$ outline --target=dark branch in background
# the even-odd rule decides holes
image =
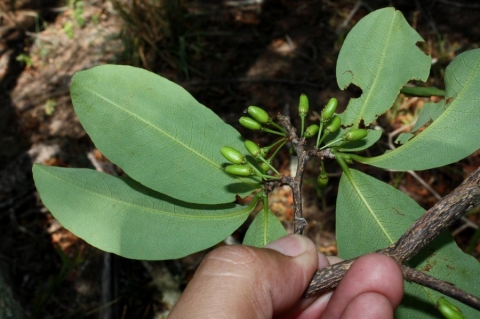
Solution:
[[[480,310],[480,299],[450,284],[427,275],[417,270],[408,267],[404,264],[414,257],[418,252],[472,208],[480,204],[480,167],[459,186],[430,209],[407,230],[395,244],[376,252],[392,257],[400,265],[405,280],[417,283],[440,292],[475,308]],[[296,130],[291,124],[289,117],[279,114],[278,119],[281,125],[287,129],[288,137],[299,158],[299,163],[295,177],[283,177],[273,185],[268,185],[271,187],[286,184],[292,188],[295,206],[294,211],[295,216],[294,225],[294,232],[302,234],[305,224],[302,214],[301,182],[306,163],[312,157],[333,157],[329,149],[321,151],[317,149],[305,151],[305,139],[297,137]],[[304,296],[309,297],[336,288],[346,272],[354,262],[355,258],[319,270],[315,274]]]

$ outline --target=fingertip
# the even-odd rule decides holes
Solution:
[[[274,250],[288,256],[292,257],[296,257],[307,252],[316,250],[314,243],[308,238],[304,236],[296,234],[290,234],[292,235],[287,235],[276,240],[266,245],[265,248]]]
[[[367,269],[370,273],[366,279],[369,283],[370,289],[386,296],[394,308],[398,307],[402,299],[404,290],[404,282],[402,273],[400,267],[395,260],[388,256],[377,253],[373,253],[360,257],[352,266],[352,271],[355,272]]]
[[[358,258],[352,265],[343,278],[333,295],[330,302],[325,311],[325,318],[339,318],[353,300],[359,296],[366,293],[374,293],[389,301],[391,309],[395,309],[399,305],[403,296],[403,277],[399,265],[391,258],[385,255],[379,254],[369,254]]]
[[[340,318],[341,319],[354,319],[358,318],[381,319],[388,319],[393,318],[394,312],[394,306],[393,308],[391,302],[388,298],[381,294],[373,292],[368,292],[359,295],[352,300],[346,307]]]

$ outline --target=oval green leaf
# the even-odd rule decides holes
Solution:
[[[357,128],[361,120],[367,126],[392,106],[402,87],[410,80],[415,79],[424,81],[428,78],[431,62],[431,58],[423,53],[415,44],[423,40],[420,35],[412,28],[408,24],[400,11],[390,8],[384,8],[371,13],[359,21],[348,34],[342,47],[338,58],[336,73],[338,86],[342,89],[347,88],[350,84],[354,84],[362,89],[363,93],[359,98],[351,99],[345,112],[341,114],[342,124],[346,126],[353,125]]]
[[[270,211],[261,210],[255,217],[253,221],[250,225],[244,237],[243,244],[256,247],[263,247],[269,243],[283,236],[288,235],[284,227],[275,215]]]
[[[220,148],[225,145],[238,149],[243,149],[240,135],[234,128],[224,122],[209,109],[203,106],[181,87],[155,74],[142,69],[126,66],[104,65],[74,74],[70,90],[75,110],[83,126],[95,144],[108,159],[119,166],[132,178],[152,189],[183,201],[206,204],[234,202],[236,193],[244,197],[258,187],[254,180],[232,176],[223,172],[222,165],[225,161],[220,152]]]
[[[44,204],[63,226],[95,247],[127,258],[149,260],[162,260],[179,258],[210,247],[223,240],[242,224],[255,207],[257,198],[248,206],[241,206],[233,204],[211,205],[201,205],[184,203],[153,191],[129,178],[119,178],[88,169],[77,169],[52,167],[35,164],[33,170],[35,183]]]
[[[461,54],[453,60],[446,70],[445,76],[446,92],[446,103],[442,102],[436,110],[444,110],[433,122],[422,132],[401,146],[380,156],[360,160],[367,164],[388,169],[401,170],[423,170],[446,165],[463,159],[480,148],[480,111],[479,102],[480,74],[480,49],[475,49]]]
[[[337,202],[336,218],[338,246],[340,257],[347,259],[352,258],[384,248],[395,242],[425,211],[412,199],[401,191],[370,176],[355,170],[350,170],[352,178],[350,180],[344,173],[341,177]],[[429,275],[449,282],[475,295],[480,295],[480,285],[473,284],[480,278],[480,269],[476,260],[459,249],[450,235],[444,233],[427,246],[414,258],[408,264],[422,271],[427,271]],[[441,318],[435,308],[436,301],[442,294],[415,284],[405,283],[405,296],[401,305],[397,310],[395,318],[405,319],[416,318]],[[476,318],[480,314],[475,309],[462,305],[462,309],[469,318]]]

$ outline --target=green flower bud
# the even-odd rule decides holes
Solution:
[[[338,100],[335,98],[331,98],[323,110],[321,114],[321,121],[325,123],[326,122],[330,120],[334,114],[337,108],[338,104]]]
[[[448,319],[464,319],[464,317],[461,312],[459,308],[448,302],[446,298],[442,297],[437,300],[437,307],[444,317]]]
[[[328,184],[329,179],[326,173],[323,172],[318,176],[317,181],[317,185],[319,189],[324,189]]]
[[[348,142],[361,140],[367,136],[368,132],[366,129],[353,129],[346,133],[343,137],[344,141]]]
[[[261,155],[261,151],[259,146],[255,143],[249,140],[245,140],[244,145],[248,152],[255,158],[259,157]]]
[[[245,164],[246,160],[242,153],[241,153],[237,150],[231,147],[227,146],[223,146],[220,151],[223,156],[229,161],[234,164]]]
[[[316,135],[317,134],[319,130],[319,126],[315,124],[313,124],[306,128],[305,133],[304,131],[304,136],[305,138],[309,138]]]
[[[267,174],[270,169],[270,167],[267,163],[263,162],[262,162],[258,165],[260,166],[260,170],[263,174]]]
[[[239,121],[241,125],[248,129],[256,131],[260,131],[262,130],[262,126],[260,123],[253,119],[249,117],[243,116],[244,117],[240,117]]]
[[[309,110],[309,102],[308,98],[305,94],[301,94],[299,102],[299,114],[301,117],[305,117]]]
[[[268,124],[270,123],[272,119],[269,117],[268,113],[261,108],[260,108],[256,106],[249,106],[247,110],[248,114],[254,119],[258,122],[262,124]]]
[[[335,115],[330,119],[330,120],[328,124],[325,128],[324,131],[328,134],[332,133],[336,131],[340,128],[341,123],[341,119],[339,116]]]
[[[243,176],[245,177],[250,176],[254,174],[254,172],[253,168],[247,165],[239,165],[233,164],[225,167],[225,172],[232,175]]]

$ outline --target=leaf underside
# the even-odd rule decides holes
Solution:
[[[287,235],[286,230],[276,216],[269,210],[266,212],[262,209],[255,217],[253,221],[250,225],[244,237],[243,244],[256,247],[263,247],[269,243],[283,236]]]
[[[42,200],[59,222],[66,228],[96,247],[127,258],[149,260],[162,260],[179,258],[213,246],[227,237],[243,223],[254,208],[257,198],[248,207],[234,204],[208,205],[185,203],[153,191],[129,178],[119,178],[88,169],[79,169],[52,167],[36,164],[33,169],[34,179]]]
[[[336,218],[338,246],[340,257],[347,259],[352,258],[384,248],[395,242],[425,211],[411,198],[397,189],[374,178],[355,170],[351,170],[352,182],[344,173],[340,179],[339,193],[337,200],[337,214]],[[480,270],[476,260],[459,249],[449,234],[443,234],[419,253],[410,264],[419,270],[428,271],[429,275],[451,282],[463,289],[476,295],[480,295],[480,285],[471,283],[477,282],[480,277]],[[396,318],[442,318],[435,308],[435,303],[441,294],[420,286],[406,283],[406,296],[396,314]],[[478,312],[472,308],[459,304],[459,306],[469,319],[478,316]]]
[[[235,201],[235,195],[246,196],[259,186],[253,179],[230,176],[223,171],[222,165],[225,161],[220,152],[220,148],[225,145],[242,150],[243,146],[240,135],[233,127],[225,123],[209,109],[199,103],[183,88],[155,74],[142,69],[127,66],[113,65],[103,65],[75,74],[72,81],[71,94],[76,113],[86,131],[100,151],[110,160],[119,166],[131,177],[142,184],[152,189],[183,201],[206,204],[217,204]]]
[[[459,54],[447,68],[445,74],[446,100],[441,102],[438,107],[432,110],[432,117],[438,117],[426,129],[403,145],[382,155],[362,160],[366,164],[389,169],[400,170],[423,170],[446,165],[456,162],[468,156],[480,148],[480,103],[478,99],[480,84],[480,48]],[[443,110],[445,111],[438,115]]]
[[[415,79],[425,81],[428,77],[430,68],[431,58],[423,53],[415,44],[423,41],[422,37],[413,29],[409,25],[401,13],[392,8],[385,8],[373,12],[359,21],[347,36],[338,57],[336,73],[338,85],[342,89],[347,88],[351,83],[362,89],[362,94],[359,98],[351,99],[346,110],[341,116],[343,125],[357,127],[363,121],[366,127],[392,106],[402,87],[410,80]]]

